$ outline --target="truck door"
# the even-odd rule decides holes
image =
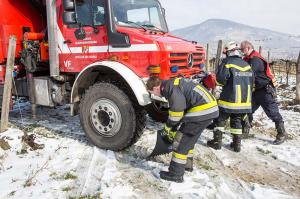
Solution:
[[[60,53],[59,60],[60,58],[60,67],[61,71],[66,72],[78,72],[82,71],[85,67],[97,61],[100,61],[108,57],[108,46],[107,31],[105,27],[105,17],[104,0],[75,0],[74,3],[75,7],[70,12],[74,12],[74,16],[76,19],[76,23],[65,25],[63,25],[62,20],[58,32],[59,51]],[[62,19],[64,12],[68,12],[62,5],[62,12],[59,12],[59,18]]]

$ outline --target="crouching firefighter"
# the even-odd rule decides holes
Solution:
[[[209,125],[214,118],[218,117],[219,113],[216,99],[201,85],[196,84],[192,80],[183,78],[177,78],[163,81],[156,77],[151,77],[147,83],[147,88],[149,92],[155,95],[165,97],[168,101],[170,106],[168,119],[163,129],[157,132],[165,139],[174,144],[173,145],[172,149],[173,151],[172,157],[168,171],[160,171],[160,178],[170,181],[183,182],[183,177],[185,170],[189,171],[193,171],[193,156],[192,156],[194,147],[203,130]],[[180,129],[177,131],[177,126]]]
[[[224,131],[225,123],[228,118],[230,118],[230,132],[233,137],[233,141],[230,145],[235,152],[240,152],[241,148],[241,143],[242,125],[243,119],[247,113],[251,113],[251,102],[253,82],[253,73],[251,68],[247,62],[242,59],[238,44],[235,42],[230,42],[225,45],[225,47],[223,51],[226,55],[226,57],[222,62],[218,68],[216,76],[217,80],[217,84],[222,87],[222,91],[219,98],[218,103],[220,111],[219,117],[215,120],[213,124],[214,128],[213,130],[214,136],[213,140],[208,141],[207,145],[217,150],[221,149],[222,143],[222,138]]]

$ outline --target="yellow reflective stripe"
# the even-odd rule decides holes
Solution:
[[[248,115],[246,113],[242,118],[243,122],[244,121],[248,118]]]
[[[206,97],[207,96],[210,101],[215,101],[207,91],[202,87],[198,85],[196,87],[201,90],[201,91],[205,93]]]
[[[228,102],[221,100],[218,101],[219,105],[224,105],[233,107],[246,106],[250,106],[251,108],[251,102],[241,103],[236,103]]]
[[[237,103],[241,103],[242,100],[241,97],[242,99],[241,94],[241,85],[236,85],[236,91],[237,95],[236,100]]]
[[[179,85],[180,79],[181,78],[176,78],[174,81],[174,85],[177,86]]]
[[[235,129],[231,128],[230,130],[231,134],[239,135],[242,134],[242,129]]]
[[[200,111],[208,109],[218,105],[216,101],[212,101],[211,103],[206,104],[197,106],[192,108],[188,110],[188,113],[191,113]]]
[[[224,66],[227,68],[234,68],[238,70],[243,72],[247,71],[251,69],[251,66],[241,67],[234,64],[228,64]]]
[[[193,156],[193,150],[194,149],[190,150],[189,149],[187,157],[190,158],[194,157]]]
[[[178,159],[185,160],[187,159],[187,155],[181,154],[174,152],[173,151],[173,156]]]
[[[177,112],[169,111],[169,116],[174,117],[183,117],[184,113],[185,112]]]
[[[248,89],[247,98],[247,102],[246,100],[247,103],[251,102],[251,87],[252,86],[248,85]]]

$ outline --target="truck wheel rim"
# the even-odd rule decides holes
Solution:
[[[99,135],[106,137],[112,137],[116,135],[119,131],[121,127],[122,121],[121,113],[117,105],[112,101],[108,99],[101,99],[97,101],[91,106],[90,113],[90,119],[93,126],[96,130]]]

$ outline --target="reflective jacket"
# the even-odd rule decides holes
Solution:
[[[169,111],[169,116],[166,125],[171,128],[177,126],[181,121],[185,122],[190,121],[203,121],[215,118],[217,118],[219,114],[217,102],[213,95],[208,92],[203,86],[195,83],[191,79],[178,78],[167,80],[162,82],[161,88],[161,92],[162,96],[168,100],[170,108]]]
[[[219,98],[218,103],[220,110],[229,113],[251,113],[252,87],[253,89],[253,73],[251,68],[248,63],[244,61],[241,57],[236,56],[232,56],[224,59],[220,65],[217,72],[217,81],[218,85],[223,86],[222,91]]]

